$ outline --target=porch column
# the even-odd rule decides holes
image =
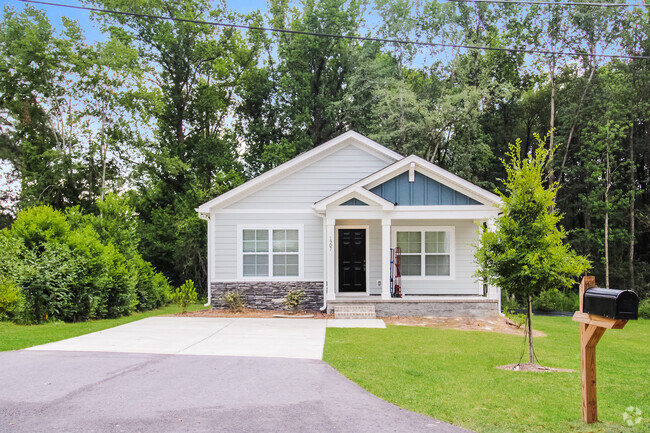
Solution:
[[[384,218],[382,221],[382,274],[381,297],[383,299],[391,299],[390,288],[390,240],[391,218]]]
[[[326,283],[327,287],[327,300],[335,300],[335,265],[336,261],[335,254],[335,220],[327,217],[326,240],[325,238],[326,248],[326,255],[327,279]]]
[[[498,312],[501,313],[501,292],[499,287],[492,285],[487,285],[487,292],[486,297],[489,299],[496,299],[498,302]],[[490,232],[495,230],[494,218],[490,218],[485,220],[487,228]]]

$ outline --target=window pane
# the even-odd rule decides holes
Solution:
[[[427,255],[425,258],[425,275],[430,276],[450,276],[450,256],[446,255]]]
[[[273,252],[298,252],[298,230],[273,230]]]
[[[243,248],[243,252],[268,252],[268,230],[243,230],[243,242],[242,244]]]
[[[299,260],[298,255],[292,254],[275,254],[273,258],[273,276],[298,276],[298,262]]]
[[[256,276],[268,276],[268,255],[258,254],[243,254],[243,276],[247,277]]]
[[[425,253],[449,253],[450,251],[449,232],[425,232]]]
[[[421,255],[401,255],[401,275],[406,276],[418,276],[422,275],[421,270]]]
[[[397,247],[401,247],[402,253],[421,253],[421,232],[397,232],[396,237],[397,243]]]

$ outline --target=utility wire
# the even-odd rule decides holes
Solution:
[[[544,54],[566,56],[577,56],[598,57],[616,59],[627,59],[650,60],[650,56],[638,56],[607,54],[583,53],[573,52],[512,48],[491,47],[470,45],[405,40],[332,34],[283,29],[261,27],[209,21],[198,20],[120,11],[64,4],[34,0],[17,0],[25,3],[59,7],[103,13],[141,18],[164,20],[228,28],[233,28],[289,34],[293,34],[336,39],[341,39],[387,43],[405,45],[411,45],[433,47],[445,47],[471,49],[491,51],[524,53],[531,54]]]
[[[633,7],[650,7],[650,4],[615,3],[598,3],[584,2],[586,3],[578,2],[559,2],[526,0],[447,0],[448,2],[471,3],[481,3],[504,4],[516,4],[539,5],[564,6],[580,6],[603,7],[618,7],[622,8]]]

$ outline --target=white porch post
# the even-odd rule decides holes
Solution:
[[[326,224],[327,224],[325,244],[326,242],[326,256],[327,278],[326,285],[327,283],[327,300],[335,300],[335,266],[336,262],[335,251],[335,219],[327,218]]]
[[[383,299],[391,299],[390,288],[390,238],[391,218],[382,218],[382,274],[381,297]]]
[[[487,295],[486,293],[488,299],[496,299],[498,302],[498,312],[501,313],[501,293],[500,288],[493,285],[487,285]],[[488,230],[493,231],[495,230],[494,219],[486,219],[486,225]]]

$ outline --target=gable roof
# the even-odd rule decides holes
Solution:
[[[199,206],[196,211],[202,214],[209,212],[213,208],[226,206],[240,200],[266,186],[279,180],[303,167],[307,166],[317,161],[341,148],[350,145],[355,145],[387,161],[399,161],[403,156],[354,131],[348,131],[278,166],[211,200]]]
[[[394,208],[394,204],[389,202],[375,194],[360,186],[353,184],[317,202],[313,205],[313,209],[319,212],[325,212],[327,205],[342,205],[347,200],[353,198],[359,199],[369,205],[379,206],[384,210],[391,210]]]
[[[412,168],[438,182],[475,200],[484,205],[492,205],[500,202],[500,197],[474,184],[415,155],[411,155],[396,162],[360,180],[353,185],[359,186],[369,190],[409,170]]]

